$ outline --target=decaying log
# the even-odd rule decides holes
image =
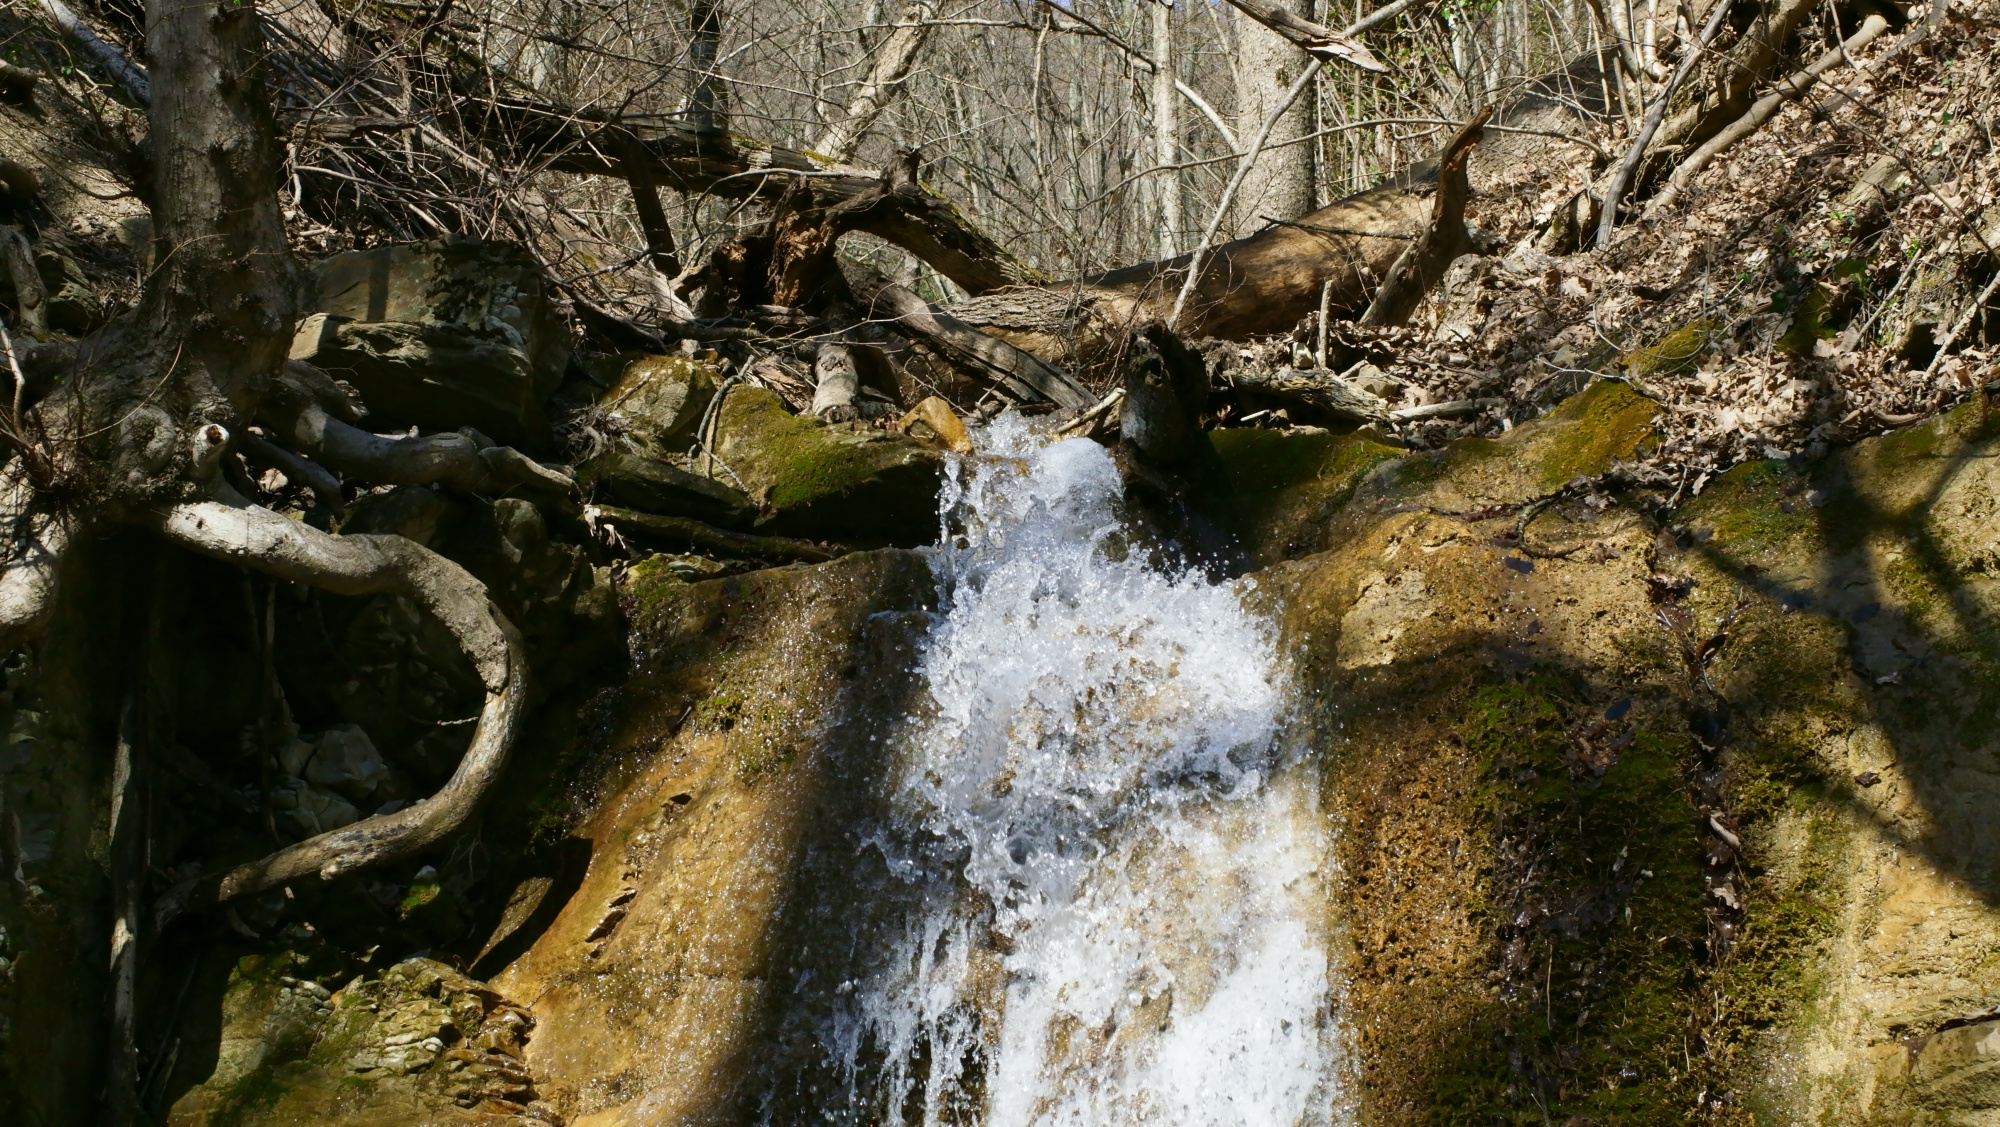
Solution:
[[[672,544],[744,558],[782,563],[798,562],[813,563],[826,562],[844,554],[844,549],[803,540],[731,532],[692,519],[644,513],[612,506],[593,506],[596,522],[610,525],[626,536],[658,544]]]
[[[1421,169],[1416,174],[1355,195],[1300,218],[1212,248],[1205,254],[1197,284],[1178,323],[1187,336],[1234,339],[1289,330],[1326,295],[1333,309],[1345,310],[1365,307],[1378,282],[1424,224],[1429,202],[1416,191],[1427,185]],[[1071,283],[1035,288],[1010,288],[956,303],[948,310],[954,317],[1048,360],[1075,355],[1090,357],[1109,350],[1135,327],[1167,316],[1184,281],[1191,255],[1127,267]]]
[[[1241,559],[1230,531],[1233,516],[1227,475],[1202,423],[1210,391],[1209,375],[1203,359],[1163,325],[1155,322],[1135,334],[1124,350],[1125,368],[1116,453],[1128,506],[1160,538],[1159,549],[1173,563],[1198,565],[1214,574],[1234,572]]]
[[[1694,50],[1685,51],[1685,57],[1665,85],[1656,95],[1641,129],[1612,175],[1602,196],[1603,204],[1596,239],[1597,246],[1607,245],[1615,228],[1620,204],[1640,163],[1659,128],[1677,90],[1700,61],[1727,15],[1730,4],[1717,0],[1697,39]]]
[[[1381,398],[1350,384],[1329,370],[1303,371],[1285,367],[1271,373],[1248,367],[1226,370],[1222,376],[1230,386],[1297,403],[1330,416],[1361,423],[1380,422],[1388,418],[1387,406]]]
[[[18,104],[31,104],[35,87],[41,76],[40,72],[0,60],[0,98]]]
[[[836,422],[853,417],[860,388],[859,373],[850,348],[837,344],[821,344],[813,363],[815,390],[810,410],[813,415]]]
[[[938,311],[905,287],[891,283],[881,287],[872,294],[874,309],[870,316],[892,321],[898,330],[929,345],[953,365],[986,382],[1002,384],[1017,397],[1030,400],[1046,399],[1066,408],[1088,407],[1094,398],[1070,378],[1033,353],[1017,347],[998,336],[979,331],[950,313]]]
[[[1446,270],[1461,255],[1491,248],[1490,242],[1475,239],[1464,223],[1465,207],[1471,191],[1466,169],[1471,149],[1483,137],[1483,127],[1492,115],[1493,107],[1488,105],[1454,135],[1438,158],[1439,186],[1434,198],[1429,226],[1392,266],[1359,322],[1362,326],[1386,326],[1406,324],[1431,288],[1442,279]]]
[[[283,848],[257,861],[178,886],[161,898],[154,915],[160,925],[195,907],[251,894],[314,875],[328,881],[351,871],[418,852],[444,839],[463,825],[498,778],[518,734],[526,693],[527,665],[519,634],[488,598],[485,587],[460,566],[407,539],[391,535],[331,535],[246,501],[218,481],[212,488],[218,499],[135,513],[131,519],[185,549],[338,594],[359,595],[386,592],[410,598],[449,630],[471,661],[487,696],[469,747],[452,778],[436,794],[394,813],[377,815]],[[210,440],[217,446],[226,445],[226,436]]]
[[[681,269],[672,234],[654,179],[650,160],[635,138],[626,131],[618,139],[619,154],[642,233],[647,241],[647,256],[656,270],[668,280],[677,276]]]
[[[1715,91],[1670,117],[1657,135],[1655,152],[1682,152],[1701,143],[1749,110],[1756,90],[1764,83],[1766,75],[1782,56],[1786,45],[1824,0],[1781,0],[1760,14],[1715,68]],[[1640,176],[1641,185],[1655,181],[1664,168],[1655,166]]]

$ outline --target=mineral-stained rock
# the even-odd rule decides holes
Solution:
[[[454,429],[469,425],[503,443],[537,449],[548,441],[544,402],[560,383],[568,360],[566,334],[547,301],[538,265],[522,249],[510,244],[451,237],[434,241],[335,255],[314,267],[318,311],[301,323],[293,342],[292,357],[310,362],[355,386],[376,425]]]
[[[290,977],[291,958],[282,954],[245,956],[236,966],[223,1000],[220,1048],[211,1072],[175,1101],[166,1120],[173,1127],[250,1127],[308,1122],[336,1127],[424,1127],[561,1123],[561,1117],[543,1102],[523,1058],[535,1021],[529,1011],[487,986],[430,959],[410,958],[375,976],[330,984]]]
[[[1692,502],[1615,477],[1583,489],[1654,440],[1656,403],[1609,381],[1503,436],[1410,453],[1360,438],[1232,431],[1215,434],[1259,571],[1241,581],[1245,609],[1270,621],[1295,687],[1285,744],[1320,762],[1325,815],[1338,825],[1327,909],[1341,935],[1338,997],[1355,1085],[1371,1127],[1442,1122],[1974,1124],[2000,1115],[2000,885],[1999,586],[1992,578],[2000,505],[2000,410],[1981,399],[1913,429],[1861,443],[1814,465],[1753,461],[1716,477]],[[772,1033],[772,1015],[808,1011],[840,987],[805,984],[800,961],[849,937],[816,913],[839,910],[851,811],[877,799],[873,734],[910,707],[908,660],[921,646],[929,577],[915,554],[884,552],[689,584],[660,558],[632,570],[634,678],[614,743],[629,774],[578,823],[589,872],[554,922],[496,980],[539,1001],[546,1018],[530,1057],[578,1085],[568,1111],[608,1127],[740,1112],[790,1045]],[[731,391],[722,433],[744,444],[806,424]],[[720,451],[746,477],[762,467]]]

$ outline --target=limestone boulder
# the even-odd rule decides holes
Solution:
[[[693,445],[698,427],[723,377],[711,363],[693,358],[628,354],[608,358],[595,364],[610,388],[599,402],[603,425],[621,448],[656,460],[684,457]]]
[[[331,257],[313,266],[314,312],[301,323],[292,345],[291,357],[312,363],[357,388],[377,427],[410,426],[448,430],[469,425],[503,443],[539,449],[547,444],[546,400],[562,381],[569,355],[566,332],[549,299],[538,264],[517,245],[456,237],[352,252]]]

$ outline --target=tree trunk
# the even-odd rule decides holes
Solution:
[[[1174,5],[1162,2],[1152,5],[1151,20],[1153,57],[1156,63],[1151,92],[1155,164],[1169,168],[1180,162],[1177,79],[1173,21],[1177,10]],[[1150,182],[1157,205],[1157,253],[1163,260],[1177,254],[1182,224],[1182,179],[1178,169],[1157,173]]]
[[[1239,188],[1226,233],[1245,235],[1264,226],[1263,215],[1290,218],[1314,211],[1315,174],[1312,145],[1293,142],[1311,131],[1316,90],[1310,90],[1282,115],[1266,140],[1267,151],[1258,157]],[[1248,136],[1283,100],[1311,60],[1285,39],[1255,22],[1239,20],[1235,118],[1239,136]]]

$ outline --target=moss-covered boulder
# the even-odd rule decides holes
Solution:
[[[597,404],[620,448],[657,460],[666,460],[687,455],[696,438],[697,429],[722,379],[713,365],[700,359],[642,354],[625,354],[601,359],[594,364],[609,388]]]
[[[524,1059],[535,1021],[525,1008],[440,963],[421,958],[408,959],[378,974],[327,984],[309,977],[306,960],[279,952],[244,956],[232,967],[222,1000],[217,1051],[206,1072],[176,1097],[165,1121],[173,1127],[235,1127],[303,1123],[376,1127],[493,1127],[559,1124],[562,1118],[542,1100]]]
[[[730,388],[716,413],[714,451],[727,470],[718,475],[740,482],[764,511],[757,528],[771,534],[857,543],[926,544],[937,537],[937,499],[945,456],[905,436],[860,422],[831,424],[789,413],[776,393],[759,387]]]

